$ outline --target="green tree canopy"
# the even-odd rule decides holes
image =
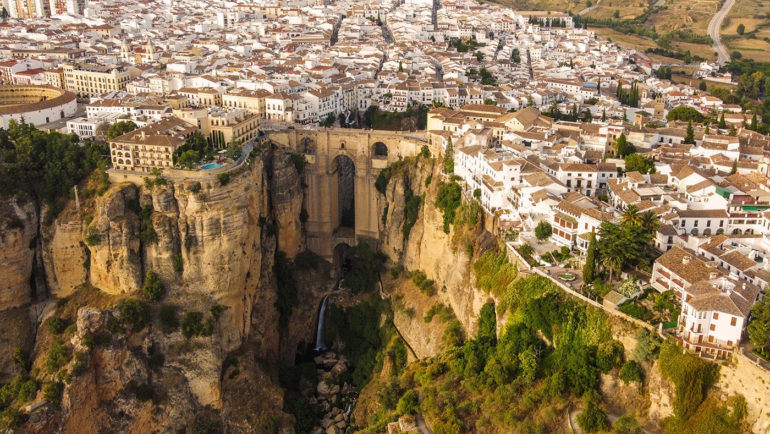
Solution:
[[[137,125],[132,121],[128,120],[119,121],[111,125],[108,129],[107,138],[110,140],[137,129]]]
[[[541,220],[538,224],[535,229],[535,234],[537,239],[541,241],[548,239],[553,233],[553,229],[550,223],[546,220]]]
[[[653,160],[649,157],[639,154],[633,154],[625,156],[624,160],[626,164],[626,172],[632,172],[637,171],[642,174],[655,173],[656,169]]]
[[[705,118],[700,112],[693,108],[689,107],[677,107],[669,112],[665,118],[669,121],[679,120],[684,121],[690,121],[698,123],[702,123]]]

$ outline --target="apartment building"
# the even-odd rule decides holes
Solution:
[[[260,118],[257,114],[249,112],[245,109],[214,109],[208,115],[206,121],[202,128],[203,135],[210,139],[211,143],[215,148],[222,149],[226,147],[233,140],[245,143],[256,138],[258,134],[260,123]]]
[[[79,94],[87,96],[94,96],[103,94],[112,91],[125,90],[130,79],[130,75],[127,69],[121,66],[113,67],[74,63],[72,64],[64,64],[63,68],[64,76],[64,84],[66,89]]]
[[[137,172],[149,172],[154,168],[173,168],[173,154],[175,150],[184,144],[188,138],[199,129],[180,119],[172,117],[133,131],[110,140],[110,153],[114,169]]]

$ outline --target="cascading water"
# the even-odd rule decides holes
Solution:
[[[329,350],[324,341],[325,323],[325,314],[327,306],[328,300],[328,294],[323,299],[318,318],[317,327],[316,345],[315,350],[318,351],[324,351]]]

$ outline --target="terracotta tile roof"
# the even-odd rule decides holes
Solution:
[[[673,247],[657,259],[655,262],[666,268],[686,281],[687,283],[692,284],[701,280],[708,280],[713,272],[719,272],[716,268],[708,266],[703,260],[699,259],[696,253],[677,245]]]

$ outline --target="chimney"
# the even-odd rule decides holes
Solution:
[[[686,265],[687,264],[691,261],[692,257],[688,256],[684,256],[682,260],[682,263]]]
[[[142,129],[141,134],[142,139],[145,139],[146,138],[146,134],[144,130],[143,131]]]
[[[718,276],[719,275],[717,271],[711,271],[709,274],[709,279],[712,280],[716,279]]]

